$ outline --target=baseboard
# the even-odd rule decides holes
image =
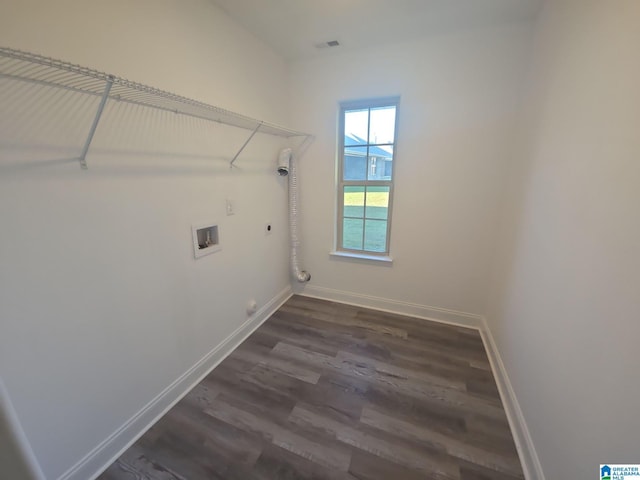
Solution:
[[[61,476],[58,480],[79,480],[94,479],[101,473],[181,399],[198,383],[207,375],[243,341],[263,323],[285,302],[292,296],[292,289],[288,286],[279,293],[245,322],[240,327],[158,395],[110,436],[90,452],[81,460]]]
[[[544,473],[523,414],[493,336],[484,316],[480,330],[503,404],[520,458],[526,480],[545,480]]]
[[[483,317],[479,315],[452,310],[383,298],[309,285],[305,286],[298,294],[305,296],[374,309],[443,323],[477,329],[481,329]]]

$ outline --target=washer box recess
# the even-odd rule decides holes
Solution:
[[[201,257],[221,250],[219,235],[219,228],[217,224],[205,224],[201,225],[196,225],[192,226],[192,231],[194,252],[194,256],[196,259]]]

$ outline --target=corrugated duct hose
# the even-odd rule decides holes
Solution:
[[[298,209],[298,187],[296,171],[296,160],[290,148],[281,150],[278,162],[278,173],[281,175],[289,175],[288,182],[289,222],[290,244],[290,260],[292,275],[301,283],[305,283],[309,281],[312,276],[306,271],[301,269],[299,263],[299,251],[300,241],[298,237],[297,227]]]

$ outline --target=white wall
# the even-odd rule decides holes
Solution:
[[[526,112],[512,162],[515,167],[509,179],[504,225],[498,248],[500,262],[489,312],[489,323],[525,417],[547,478],[595,478],[600,463],[637,462],[640,442],[639,324],[640,298],[640,187],[640,64],[637,47],[640,43],[640,3],[635,0],[562,0],[547,3],[536,29],[535,52],[526,98]]]
[[[488,276],[511,130],[517,105],[518,89],[525,66],[530,30],[527,25],[518,25],[433,36],[418,41],[362,51],[331,55],[294,63],[291,68],[292,117],[296,125],[317,135],[316,141],[300,164],[303,255],[305,267],[312,273],[311,287],[327,288],[402,302],[479,314],[485,313]],[[393,95],[401,95],[391,242],[392,265],[328,257],[334,247],[335,213],[335,173],[338,102],[346,100]]]
[[[75,158],[79,153],[96,107],[96,100],[3,80],[0,86],[0,314],[0,372],[24,431],[47,478],[58,478],[227,337],[246,320],[245,302],[254,297],[260,307],[288,286],[286,227],[286,184],[273,173],[280,143],[261,136],[238,160],[239,169],[230,172],[227,161],[250,133],[120,104],[109,104],[88,157],[89,171],[81,171]],[[0,44],[65,59],[273,122],[288,123],[286,69],[283,61],[205,0],[82,1],[4,0],[0,5]],[[223,251],[194,261],[190,225],[210,220],[219,221]],[[224,198],[235,199],[236,215],[227,217],[224,211]],[[276,229],[272,235],[264,236],[264,224],[270,220]]]
[[[529,61],[530,28],[525,25],[453,33],[369,51],[332,55],[290,65],[289,90],[283,61],[204,0],[81,1],[5,0],[0,5],[0,44],[62,58],[271,121],[288,124],[288,101],[292,101],[292,126],[315,133],[318,138],[300,164],[303,260],[315,286],[478,314],[486,314],[547,475],[576,479],[593,475],[598,463],[634,461],[640,424],[634,411],[640,400],[637,365],[640,224],[637,219],[639,175],[640,68],[635,51],[640,39],[640,5],[634,0],[563,0],[548,2],[536,29],[535,56],[530,70],[523,121],[513,130],[523,70]],[[242,170],[229,171],[224,161],[247,136],[243,132],[115,104],[109,106],[88,159],[90,171],[81,171],[75,162],[96,102],[2,81],[0,99],[0,373],[28,439],[48,479],[59,477],[245,321],[245,302],[252,296],[262,305],[288,285],[284,182],[271,173],[279,143],[262,137],[237,161]],[[328,257],[333,243],[337,103],[342,100],[390,95],[402,96],[393,220],[391,266]],[[198,261],[192,259],[190,224],[210,219],[220,221],[223,251]],[[236,200],[236,216],[224,215],[224,198]],[[266,220],[277,226],[272,236],[262,234]]]

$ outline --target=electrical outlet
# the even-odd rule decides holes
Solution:
[[[253,315],[257,310],[258,309],[256,300],[254,299],[250,299],[247,303],[247,310],[246,310],[248,315]]]
[[[273,227],[272,223],[268,222],[265,225],[265,235],[270,235],[272,232],[273,234]]]
[[[228,216],[233,215],[235,214],[234,203],[230,198],[227,198],[226,201],[226,215]]]

